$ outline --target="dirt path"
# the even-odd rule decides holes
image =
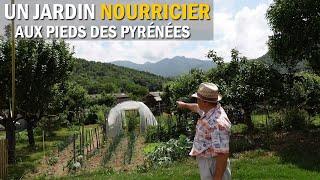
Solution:
[[[116,171],[130,171],[136,169],[136,167],[144,163],[144,158],[143,149],[145,145],[143,136],[139,135],[136,137],[134,147],[132,159],[130,164],[124,164],[124,159],[127,152],[128,144],[129,137],[125,135],[120,141],[118,145],[112,155],[110,160],[107,164],[107,166],[112,168]],[[44,175],[52,177],[59,177],[68,175],[68,169],[67,165],[69,160],[73,159],[73,142],[60,153],[56,152],[52,156],[58,157],[58,161],[55,165],[51,166],[47,164],[48,158],[50,157],[46,157],[46,159],[43,159],[41,164],[37,168],[35,172],[27,174],[25,177],[27,179],[31,179],[34,177]],[[100,145],[100,147],[97,151],[97,139],[94,137],[93,141],[94,147],[92,147],[90,152],[90,147],[86,147],[84,151],[86,157],[87,155],[91,155],[90,159],[85,160],[84,166],[80,171],[92,171],[96,170],[101,167],[101,163],[103,158],[108,150],[108,146],[110,142],[103,146]],[[102,143],[102,134],[100,137]]]
[[[127,150],[128,141],[128,137],[126,136],[123,138],[122,138],[110,160],[108,164],[108,166],[113,167],[115,171],[119,171],[122,170],[126,171],[126,168],[124,166],[124,162],[125,154]]]
[[[32,179],[32,177],[44,175],[55,176],[62,176],[67,174],[69,169],[65,168],[68,162],[72,157],[73,153],[73,145],[72,143],[66,147],[63,151],[59,153],[56,150],[51,157],[55,156],[56,157],[58,157],[58,160],[56,164],[52,166],[51,166],[47,164],[48,160],[50,157],[46,157],[42,160],[40,165],[36,168],[35,172],[31,172],[25,175],[24,178],[28,179]]]
[[[111,144],[109,143],[107,143],[107,145],[101,146],[100,147],[98,152],[94,155],[88,159],[86,161],[84,167],[86,172],[87,171],[93,171],[100,167],[101,167],[101,163],[104,156],[107,151],[108,148],[108,144]]]
[[[73,157],[73,145],[71,142],[71,144],[67,146],[67,147],[63,152],[59,153],[59,159],[57,163],[52,167],[52,173],[49,173],[55,176],[60,176],[67,175],[68,171],[67,164],[69,160]]]
[[[134,147],[133,155],[131,163],[126,167],[130,170],[132,170],[134,169],[138,166],[143,164],[144,162],[144,156],[143,149],[145,145],[144,141],[145,141],[143,136],[139,135],[140,136],[137,136]]]
[[[62,152],[58,153],[56,150],[51,157],[55,156],[55,157],[59,157],[57,163],[51,166],[47,164],[48,160],[50,157],[47,157],[41,161],[41,162],[34,172],[31,172],[25,175],[25,178],[30,179],[33,177],[44,175],[48,176],[59,177],[68,175],[68,166],[67,168],[68,163],[73,157],[73,143],[70,143]],[[88,154],[94,153],[97,149],[97,141],[98,141],[94,135],[93,140],[93,142],[91,148],[89,146],[84,149],[85,158]],[[100,166],[99,156],[93,156],[93,158],[90,158],[90,164],[89,168],[94,168]],[[102,140],[100,140],[100,142],[99,146],[101,147]],[[102,139],[102,134],[100,134],[99,138]],[[85,162],[85,166],[86,165],[89,163]],[[102,155],[105,153],[98,153]],[[87,166],[83,167],[87,169]],[[106,150],[102,148],[101,150]]]

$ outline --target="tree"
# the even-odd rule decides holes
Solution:
[[[320,73],[320,15],[320,0],[275,0],[268,10],[267,14],[267,18],[273,31],[273,35],[270,38],[268,43],[271,57],[273,58],[275,62],[285,66],[288,70],[288,81],[292,86],[293,82],[293,75],[295,72],[297,64],[302,61],[307,61],[315,73]]]
[[[17,80],[18,80],[16,93],[18,105],[18,109],[20,112],[25,114],[25,118],[28,123],[27,127],[29,143],[32,148],[35,144],[33,134],[33,129],[36,124],[47,112],[49,103],[51,102],[55,95],[52,90],[55,84],[65,81],[68,76],[68,74],[71,70],[72,60],[72,54],[67,44],[63,41],[53,41],[49,43],[42,40],[26,40],[20,39],[17,44]]]
[[[235,49],[231,49],[231,63],[220,63],[216,70],[209,71],[208,76],[209,81],[213,82],[218,84],[220,89],[223,96],[222,101],[224,105],[228,105],[234,107],[234,108],[243,110],[244,114],[244,120],[247,125],[249,130],[253,130],[253,124],[251,120],[251,116],[252,112],[256,109],[258,105],[274,104],[278,101],[279,93],[282,87],[281,81],[281,77],[277,70],[274,69],[270,66],[264,63],[256,61],[248,61],[246,57],[241,57],[239,51]],[[213,50],[208,53],[214,52]]]
[[[71,69],[73,61],[72,54],[67,44],[63,41],[53,41],[49,42],[41,39],[34,39],[30,40],[22,39],[15,40],[16,46],[16,102],[17,100],[16,107],[18,113],[24,116],[24,117],[28,123],[27,128],[30,147],[34,147],[33,129],[36,124],[47,111],[50,103],[55,95],[52,90],[55,84],[65,81]],[[9,109],[9,99],[11,96],[11,74],[10,70],[11,60],[11,45],[9,42],[10,38],[3,38],[0,42],[0,72],[1,76],[0,83],[3,87],[1,87],[0,102],[3,102],[1,109]],[[15,142],[15,127],[14,129],[15,118],[11,117],[4,120],[6,122],[5,126],[7,131],[7,137],[9,144],[9,158],[10,162],[14,162]]]
[[[69,122],[72,122],[73,120],[76,115],[80,124],[80,114],[82,114],[85,107],[87,107],[88,103],[88,93],[86,89],[85,89],[80,85],[72,82],[68,82],[66,85],[66,89],[64,99],[64,108],[62,108],[68,112],[68,118]]]
[[[165,104],[169,105],[169,110],[171,111],[176,109],[175,105],[177,100],[184,98],[184,100],[188,100],[191,95],[196,91],[198,87],[202,82],[206,81],[205,73],[201,70],[196,69],[192,69],[189,74],[186,74],[181,76],[175,80],[167,83],[164,87],[164,95],[163,100]]]

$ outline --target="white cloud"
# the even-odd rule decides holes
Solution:
[[[231,7],[234,2],[236,1],[232,0],[223,6],[222,5],[225,1],[219,0],[215,3],[221,6],[215,8],[214,22],[215,40],[213,41],[158,41],[89,41],[69,41],[75,48],[76,56],[90,60],[108,62],[116,60],[129,60],[138,63],[143,63],[147,61],[157,61],[166,58],[170,58],[176,56],[183,56],[204,59],[204,55],[211,49],[215,49],[219,55],[223,57],[228,61],[230,56],[230,51],[232,48],[236,48],[245,56],[249,58],[256,58],[265,54],[268,50],[266,43],[271,32],[268,26],[265,17],[266,10],[271,2],[270,0],[266,3],[263,3],[253,8],[243,7],[235,13],[226,11],[224,7]]]
[[[245,56],[249,58],[256,58],[261,56],[265,54],[268,50],[267,44],[268,37],[271,33],[270,29],[265,18],[265,14],[269,4],[262,4],[253,9],[249,9],[247,6],[243,8],[233,16],[227,13],[216,13],[215,30],[215,34],[219,37],[214,40],[214,47],[220,56],[224,57],[228,60],[230,56],[230,51],[232,48],[236,48]]]
[[[173,57],[174,52],[176,48],[180,47],[182,42],[174,41],[130,41],[126,42],[120,41],[109,41],[105,42],[95,41],[68,41],[75,49],[76,56],[90,60],[108,62],[118,60],[128,60],[133,61],[137,63],[143,63],[147,61],[157,61],[167,57]]]

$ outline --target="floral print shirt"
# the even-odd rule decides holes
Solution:
[[[216,107],[212,109],[205,113],[199,109],[198,112],[201,117],[197,122],[196,129],[196,133],[195,135],[192,149],[189,155],[194,156],[213,157],[220,153],[229,153],[229,149],[230,133],[231,124],[224,110],[218,102]]]

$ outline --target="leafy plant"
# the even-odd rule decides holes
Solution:
[[[152,167],[153,166],[166,166],[172,163],[172,162],[182,158],[187,157],[188,153],[190,150],[192,142],[184,135],[181,135],[178,140],[172,139],[171,138],[168,142],[162,143],[158,146],[157,146],[155,150],[147,155],[147,164]]]
[[[48,165],[51,166],[55,165],[58,161],[59,158],[56,156],[53,156],[49,157],[49,158],[47,162]]]
[[[130,133],[129,131],[129,137],[128,146],[125,156],[124,160],[124,164],[130,164],[132,159],[134,148],[134,146],[136,138],[135,134],[132,130]]]
[[[301,130],[305,129],[308,124],[309,124],[308,119],[309,115],[308,115],[307,111],[299,109],[290,109],[286,111],[284,119],[284,125],[287,130]]]
[[[113,139],[109,146],[107,151],[102,160],[102,165],[105,166],[109,160],[110,160],[113,153],[120,142],[122,137],[123,137],[123,133],[120,133],[120,134],[113,138]]]

